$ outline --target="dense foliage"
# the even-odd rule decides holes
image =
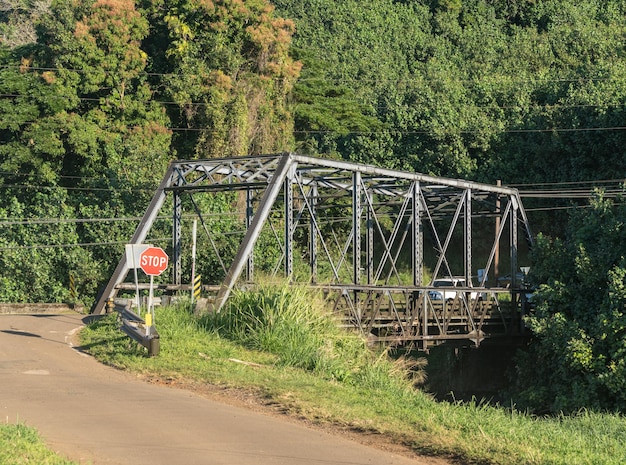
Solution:
[[[78,298],[89,304],[115,265],[169,162],[172,158],[200,158],[292,150],[419,172],[510,184],[594,181],[613,178],[626,172],[626,85],[626,3],[622,0],[518,0],[372,0],[367,4],[354,0],[0,0],[0,301],[60,301],[72,299],[68,287],[69,273],[78,276]],[[581,405],[624,408],[620,390],[621,298],[623,247],[610,242],[608,226],[598,220],[596,229],[607,247],[592,246],[593,229],[578,228],[591,220],[576,216],[565,239],[541,239],[535,267],[538,283],[545,283],[544,302],[530,322],[538,338],[534,353],[552,362],[527,380],[552,381],[555,388],[540,392],[521,385],[527,402],[548,410],[571,409]],[[241,220],[231,215],[236,197],[222,196],[193,206],[215,213],[204,226],[222,234],[218,244],[200,244],[201,273],[218,280],[225,273],[220,263],[207,257],[214,246],[232,255]],[[562,233],[554,211],[537,218],[535,230]],[[611,211],[615,231],[624,219],[624,210],[597,202],[591,212]],[[168,221],[162,221],[151,234],[155,243],[170,235]],[[577,390],[574,396],[558,398],[571,375]]]
[[[587,210],[581,210],[572,215],[566,238],[551,240],[544,236],[539,237],[533,269],[534,279],[541,284],[535,296],[538,300],[536,312],[527,320],[536,337],[532,342],[530,351],[521,355],[517,379],[520,403],[536,409],[553,412],[578,410],[584,408],[626,411],[626,206],[621,199],[614,201],[604,198],[600,193]]]
[[[80,299],[89,303],[112,270],[145,209],[170,159],[236,155],[289,149],[293,131],[286,98],[301,66],[287,55],[293,23],[276,17],[268,1],[230,2],[183,1],[165,6],[162,1],[100,0],[26,2],[2,3],[1,16],[6,39],[17,34],[16,24],[29,23],[37,31],[36,42],[3,41],[0,48],[0,178],[3,190],[0,201],[3,223],[0,262],[0,301],[69,301],[69,273],[78,277]],[[166,224],[152,232],[155,241],[170,235]],[[219,210],[230,209],[219,200],[213,207]]]
[[[180,158],[204,158],[243,155],[251,153],[269,153],[290,149],[292,145],[292,120],[287,107],[287,97],[299,73],[300,64],[291,58],[288,52],[294,26],[292,21],[276,17],[273,13],[273,8],[267,0],[229,1],[145,0],[138,2],[151,25],[150,35],[143,44],[153,64],[152,73],[153,88],[162,99],[169,103],[166,107],[174,133],[173,152]]]
[[[12,284],[3,288],[2,300],[25,301],[31,300],[46,301],[67,298],[68,272],[80,274],[84,293],[94,293],[104,272],[109,272],[111,257],[119,254],[119,247],[112,248],[106,245],[126,240],[132,232],[132,225],[125,223],[104,231],[101,223],[78,222],[82,219],[114,218],[137,214],[136,203],[144,205],[151,193],[142,189],[145,184],[151,185],[166,167],[170,139],[164,112],[153,99],[146,81],[147,55],[139,48],[148,31],[148,23],[134,8],[131,2],[73,2],[59,2],[51,6],[47,14],[42,14],[37,22],[39,42],[1,51],[0,87],[3,97],[0,101],[0,166],[3,190],[0,208],[8,224],[2,236],[3,253],[0,257],[4,280]],[[70,246],[81,244],[101,244],[96,248],[78,249]]]
[[[626,159],[623,155],[624,92],[626,5],[623,1],[597,1],[567,2],[558,0],[526,1],[447,0],[415,1],[376,0],[363,9],[360,1],[274,0],[281,14],[296,20],[294,51],[305,64],[294,94],[298,149],[334,153],[346,158],[423,172],[458,177],[469,177],[490,182],[501,179],[506,183],[569,181],[612,178],[615,172],[625,172]]]

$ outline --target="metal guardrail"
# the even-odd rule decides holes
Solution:
[[[133,312],[130,308],[130,301],[125,302],[115,301],[111,307],[120,314],[121,320],[121,331],[140,344],[148,350],[148,355],[151,357],[158,355],[160,350],[160,337],[155,327],[151,325],[147,325],[145,320]]]

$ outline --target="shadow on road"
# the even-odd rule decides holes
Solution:
[[[41,338],[41,336],[40,335],[28,332],[16,330],[0,330],[0,332],[13,335],[19,336],[32,337]]]

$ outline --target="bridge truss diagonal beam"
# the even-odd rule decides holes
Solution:
[[[211,310],[219,312],[236,286],[253,283],[257,272],[280,274],[290,282],[307,284],[320,289],[346,324],[381,342],[413,344],[423,349],[446,340],[469,341],[476,344],[488,337],[504,337],[520,326],[524,291],[517,267],[521,255],[531,246],[532,234],[518,192],[506,187],[424,175],[335,160],[330,160],[288,153],[203,160],[172,161],[130,243],[143,243],[168,195],[173,196],[172,232],[173,288],[184,288],[185,222],[191,216],[200,220],[207,240],[204,252],[223,267],[222,278],[209,284],[218,291],[210,300]],[[237,222],[238,245],[228,256],[208,218],[217,214],[200,196],[226,196],[233,224]],[[124,256],[92,310],[101,314],[107,300],[116,296],[128,275]],[[448,301],[437,300],[437,281],[452,277],[463,279]],[[500,257],[509,270],[506,277],[496,276]],[[518,228],[522,229],[529,245],[518,245]],[[262,261],[254,253],[261,238],[263,245]]]

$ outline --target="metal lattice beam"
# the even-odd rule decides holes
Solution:
[[[143,243],[168,194],[173,196],[172,254],[174,286],[182,288],[184,235],[183,199],[188,195],[211,243],[210,252],[215,253],[225,269],[225,276],[214,299],[211,308],[219,312],[231,292],[240,282],[254,280],[254,247],[264,230],[275,238],[276,272],[282,267],[285,277],[295,282],[296,276],[308,284],[322,288],[346,323],[381,341],[414,343],[423,348],[443,340],[466,340],[477,344],[486,337],[511,334],[512,328],[520,328],[522,290],[517,274],[519,257],[518,228],[522,228],[529,242],[532,236],[518,192],[510,188],[385,169],[372,166],[285,153],[270,155],[172,162],[130,243]],[[242,239],[234,257],[221,257],[218,240],[213,237],[193,196],[238,191],[246,193],[241,202],[233,202],[234,208],[241,204]],[[463,277],[465,285],[450,302],[436,302],[431,297],[435,279],[453,275]],[[112,277],[92,310],[96,314],[104,311],[106,301],[116,296],[129,271],[122,257]],[[506,288],[498,282],[487,283],[487,275],[496,268],[499,255],[506,257],[510,266],[510,278]],[[502,305],[498,296],[505,292],[511,294],[511,304]],[[473,273],[479,269],[484,270],[483,281],[472,283]],[[424,267],[432,271],[432,277],[425,283]],[[500,253],[501,246],[509,250],[507,255]],[[482,252],[476,257],[477,244]]]

